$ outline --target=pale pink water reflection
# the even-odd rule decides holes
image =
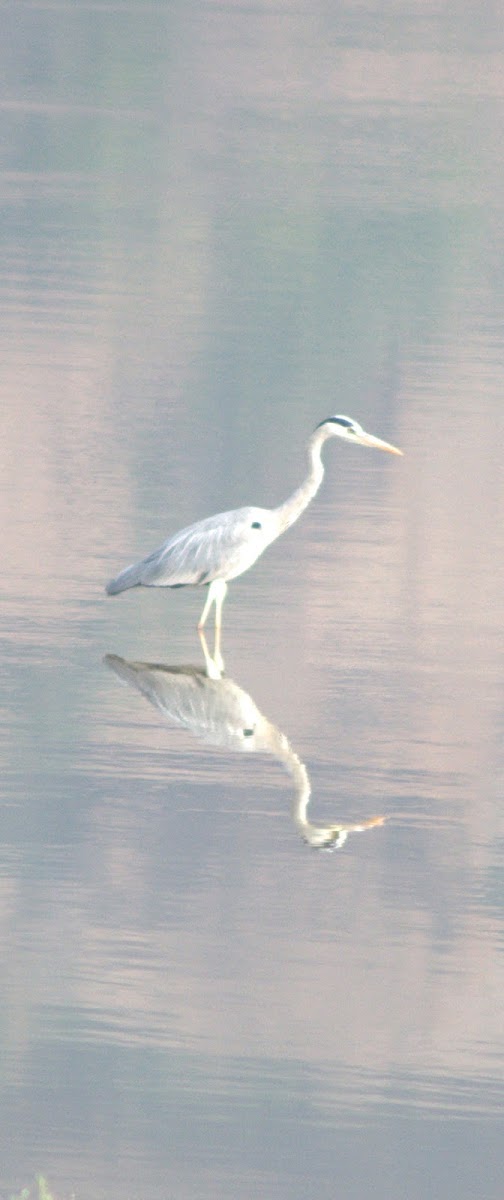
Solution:
[[[336,1183],[346,1200],[502,1197],[502,712],[504,563],[502,433],[502,30],[489,5],[373,10],[199,4],[175,9],[78,4],[6,6],[0,96],[3,115],[0,420],[2,529],[2,828],[0,850],[1,1076],[0,1194],[18,1195],[41,1170],[58,1197],[117,1200],[134,1193],[200,1197],[334,1197]],[[106,600],[102,588],[114,569],[198,517],[244,503],[277,504],[302,478],[310,429],[331,412],[347,412],[406,451],[403,460],[380,461],[349,447],[327,447],[324,488],[302,519],[232,590],[225,612],[224,647],[228,675],[304,766],[312,789],[305,816],[319,828],[388,818],[327,855],[307,846],[292,815],[293,779],[265,746],[239,756],[231,745],[205,743],[117,681],[101,662],[105,654],[160,664],[204,664],[195,632],[201,597],[189,591]]]

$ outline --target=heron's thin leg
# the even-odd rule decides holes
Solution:
[[[224,663],[221,652],[222,607],[227,593],[227,586],[226,582],[218,579],[215,583],[215,626],[214,649],[214,661],[220,670],[224,671]]]
[[[213,598],[215,602],[215,631],[220,633],[222,622],[222,611],[223,605],[227,592],[227,583],[223,580],[216,580],[212,583],[210,591],[213,591]]]
[[[198,630],[202,630],[205,624],[212,605],[216,600],[216,580],[209,585],[207,597],[198,625]]]
[[[221,643],[220,628],[216,627],[214,641],[214,649],[213,660],[217,669],[222,676],[225,670],[225,665],[221,651]]]
[[[220,647],[221,643],[222,609],[227,590],[227,585],[224,580],[220,579],[214,581],[209,585],[208,594],[198,625],[198,630],[201,634],[208,616],[212,604],[215,604],[215,636],[213,660],[217,668],[221,673],[225,669]]]
[[[224,664],[218,664],[210,654],[205,635],[203,630],[199,630],[199,636],[204,656],[205,662],[206,674],[209,679],[217,681],[221,679],[224,667]]]

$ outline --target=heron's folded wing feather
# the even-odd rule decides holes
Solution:
[[[139,565],[139,582],[147,586],[178,586],[208,583],[217,578],[229,578],[248,567],[252,548],[257,544],[257,552],[252,553],[251,563],[263,549],[257,531],[253,526],[253,520],[259,510],[250,508],[243,508],[211,517],[186,528],[175,535]]]

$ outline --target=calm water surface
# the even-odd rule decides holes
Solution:
[[[0,485],[4,542],[1,636],[2,794],[0,849],[0,1197],[16,1195],[42,1172],[57,1200],[320,1198],[331,1200],[503,1200],[503,638],[504,64],[501,13],[491,4],[297,4],[17,3],[2,6]],[[277,504],[301,480],[310,429],[331,412],[347,412],[406,451],[404,460],[330,443],[323,489],[304,517],[231,591],[225,612],[225,678],[209,680],[195,627],[203,598],[193,590],[104,598],[105,580],[190,520],[244,503]]]

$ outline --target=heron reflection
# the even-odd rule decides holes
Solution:
[[[189,730],[205,743],[235,752],[270,754],[286,771],[295,786],[291,817],[306,843],[317,849],[331,850],[342,846],[350,833],[360,832],[382,825],[386,818],[378,815],[355,824],[316,825],[308,819],[307,812],[311,794],[311,786],[306,768],[290,745],[286,736],[262,714],[249,694],[228,677],[223,675],[209,654],[204,638],[201,634],[206,664],[204,669],[194,666],[154,664],[127,660],[112,654],[105,656],[104,662],[123,681],[140,692],[171,723]]]

